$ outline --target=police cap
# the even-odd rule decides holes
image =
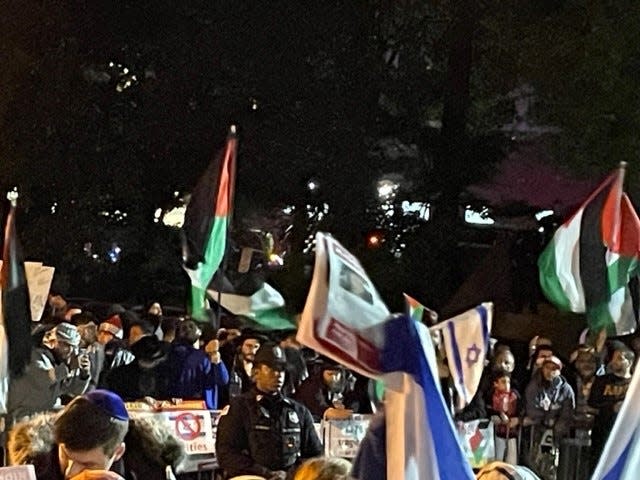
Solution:
[[[261,345],[254,357],[254,365],[264,364],[273,369],[280,370],[284,370],[287,364],[286,357],[283,349],[277,344],[272,342],[268,342]]]

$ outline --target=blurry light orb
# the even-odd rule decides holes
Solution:
[[[110,250],[108,250],[107,254],[108,260],[112,263],[117,263],[120,259],[120,258],[122,251],[121,247],[120,247],[115,243],[113,243]]]
[[[320,185],[318,181],[314,179],[312,179],[307,182],[307,187],[309,191],[313,192],[319,189]]]
[[[381,246],[383,241],[383,238],[381,234],[377,232],[373,233],[370,233],[367,238],[367,246],[370,248],[377,248]]]
[[[391,180],[385,179],[377,182],[377,189],[378,197],[382,200],[388,200],[395,196],[396,193],[399,186],[399,184]]]
[[[269,265],[274,266],[281,266],[285,263],[281,256],[275,253],[271,253],[269,256],[269,260],[268,261]]]
[[[173,208],[165,213],[162,217],[162,221],[165,226],[180,228],[184,225],[184,219],[186,211],[186,206],[179,206]]]

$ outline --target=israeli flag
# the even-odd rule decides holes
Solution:
[[[469,403],[476,393],[484,367],[484,363],[489,350],[489,344],[492,322],[493,304],[488,302],[482,304],[455,317],[439,324],[431,328],[441,330],[449,368],[458,396],[457,406],[460,410]]]
[[[428,330],[425,326],[404,315],[398,315],[385,322],[386,343],[382,352],[382,367],[387,374],[383,376],[385,383],[386,447],[387,479],[424,480],[469,480],[475,478],[470,465],[460,446],[452,420],[440,391],[434,350]]]

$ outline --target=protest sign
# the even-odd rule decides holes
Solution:
[[[325,448],[325,455],[332,457],[340,457],[350,459],[354,458],[356,454],[361,441],[364,437],[370,421],[371,415],[359,414],[352,414],[350,418],[346,419],[338,419],[324,420],[322,425],[323,433],[322,437]]]
[[[51,267],[43,265],[42,262],[25,262],[25,274],[29,291],[30,301],[31,317],[32,321],[40,321],[47,301],[55,269]],[[0,260],[0,269],[2,264],[2,260]]]
[[[380,374],[380,353],[384,340],[383,323],[390,313],[357,259],[328,234],[318,233],[316,237],[316,256],[314,272],[309,293],[302,316],[297,336],[302,343],[367,376]]]

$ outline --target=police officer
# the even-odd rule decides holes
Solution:
[[[227,412],[220,419],[217,431],[216,450],[219,463],[228,476],[252,474],[262,476],[270,480],[283,480],[297,467],[301,460],[321,455],[323,450],[320,440],[315,430],[312,417],[308,409],[301,404],[282,395],[281,390],[284,384],[285,372],[287,363],[283,349],[275,343],[264,343],[255,354],[253,369],[254,388],[232,399]]]

